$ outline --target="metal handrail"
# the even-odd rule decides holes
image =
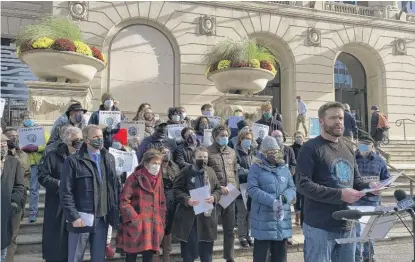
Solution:
[[[395,125],[398,127],[403,126],[404,132],[404,140],[406,140],[406,125],[405,121],[409,121],[410,122],[415,123],[415,120],[407,118],[402,118],[404,119],[399,119],[395,121]]]
[[[402,176],[403,176],[409,180],[410,184],[410,194],[412,197],[414,189],[413,188],[415,181],[415,179],[409,176],[403,171],[400,170],[396,168],[392,165],[390,163],[386,162],[386,165],[395,171],[402,174]],[[375,150],[379,152],[382,156],[386,157],[387,153],[382,150],[379,148],[375,147]],[[357,143],[345,137],[343,137],[343,139],[357,147],[358,145]],[[364,133],[369,134],[369,133],[363,130],[360,130]]]

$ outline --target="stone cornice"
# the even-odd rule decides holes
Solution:
[[[225,2],[214,1],[198,2],[191,1],[185,3],[191,3],[199,5],[208,5],[220,7],[252,11],[256,12],[276,14],[278,15],[295,17],[307,19],[327,21],[327,22],[342,23],[366,26],[371,26],[383,29],[387,29],[415,33],[415,23],[411,23],[404,21],[393,20],[376,17],[346,14],[316,9],[294,6],[262,2],[238,2],[240,1],[232,2],[233,1]]]

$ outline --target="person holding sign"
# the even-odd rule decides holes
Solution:
[[[229,146],[234,149],[238,143],[239,138],[239,134],[241,134],[243,132],[249,132],[250,130],[250,128],[248,122],[244,120],[240,120],[242,121],[237,122],[238,135],[230,139]]]
[[[169,125],[175,125],[184,123],[185,122],[181,121],[180,111],[179,108],[174,107],[170,107],[168,110],[167,114],[168,118],[167,123]]]
[[[198,140],[199,143],[202,144],[204,140],[204,130],[209,128],[210,127],[209,120],[208,118],[204,116],[199,116],[194,122],[194,127],[196,132],[196,136]]]
[[[260,120],[256,121],[257,124],[260,124],[269,126],[269,131],[268,135],[272,135],[271,134],[274,130],[278,130],[282,132],[284,135],[284,132],[282,123],[274,118],[272,114],[272,106],[270,102],[268,102],[263,104],[262,103],[261,108],[262,116]],[[284,143],[286,139],[285,140],[285,134],[284,136]]]
[[[237,164],[235,151],[228,146],[229,140],[229,130],[227,126],[222,124],[216,126],[212,131],[212,136],[214,139],[214,143],[208,147],[209,155],[208,166],[212,167],[216,174],[221,185],[221,190],[223,195],[228,195],[229,191],[227,187],[229,183],[236,187],[238,186],[237,175]],[[222,217],[224,237],[224,257],[226,261],[234,261],[234,240],[235,236],[233,231],[235,226],[235,200],[227,208],[223,208],[221,205],[217,205],[216,208],[217,215]]]
[[[99,117],[100,115],[100,111],[120,111],[119,107],[114,106],[114,98],[112,94],[110,93],[104,93],[101,98],[102,103],[99,107],[98,111],[94,112],[90,117],[88,125],[99,125],[100,121]],[[104,141],[104,146],[107,150],[112,144],[112,136],[118,132],[120,128],[120,124],[118,124],[114,126],[110,126],[106,125],[103,129]],[[121,120],[124,120],[125,118],[122,112],[121,113]]]
[[[283,157],[277,142],[273,137],[268,136],[263,139],[261,151],[258,159],[254,162],[249,170],[248,179],[248,191],[249,195],[252,199],[251,208],[251,233],[255,240],[254,244],[253,261],[258,262],[266,262],[268,250],[270,250],[272,262],[287,262],[287,239],[292,237],[292,229],[290,203],[295,198],[296,192],[294,183],[290,172],[283,159]]]
[[[128,177],[125,184],[120,197],[120,208],[122,219],[121,226],[117,233],[116,245],[126,253],[125,262],[135,262],[138,254],[142,254],[142,262],[152,262],[155,254],[160,250],[160,246],[164,235],[166,208],[166,203],[161,172],[161,167],[163,156],[160,151],[153,149],[149,149],[143,156],[142,162],[133,174]]]
[[[200,262],[212,262],[213,245],[217,237],[217,220],[215,214],[206,212],[195,215],[193,207],[199,205],[199,201],[191,199],[189,191],[207,186],[211,194],[205,201],[210,204],[219,202],[221,194],[221,188],[219,182],[213,169],[207,166],[208,158],[208,152],[206,148],[202,147],[198,147],[193,151],[194,163],[185,167],[175,179],[173,187],[174,193],[178,206],[174,219],[172,229],[172,234],[181,241],[181,255],[184,262],[193,262],[200,256]]]
[[[239,133],[238,137],[238,142],[236,143],[235,150],[238,166],[237,164],[238,176],[239,184],[246,184],[248,177],[248,173],[257,152],[256,147],[253,143],[253,134],[248,131]],[[250,230],[250,222],[246,206],[241,193],[235,201],[237,210],[237,215],[238,235],[241,247],[253,246],[253,240],[249,234]]]

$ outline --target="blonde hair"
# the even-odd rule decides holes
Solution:
[[[97,129],[101,130],[101,128],[97,125],[91,125],[93,124],[89,125],[84,128],[83,128],[82,132],[84,140],[85,139],[87,139],[89,134],[90,130],[99,130]]]
[[[264,112],[270,110],[272,110],[272,104],[269,102],[267,102],[261,105],[261,111]]]

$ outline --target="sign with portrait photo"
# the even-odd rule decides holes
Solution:
[[[203,146],[207,147],[213,144],[214,140],[212,136],[212,129],[204,129],[203,144]]]
[[[181,133],[182,129],[186,127],[186,125],[184,124],[172,124],[167,126],[168,130],[168,137],[177,141],[178,141],[182,140]]]
[[[145,130],[145,121],[128,121],[126,120],[121,122],[121,128],[125,128],[127,130],[128,138],[139,138],[141,142],[144,138]]]
[[[262,139],[269,135],[269,126],[260,124],[254,123],[252,128],[253,136],[254,140],[257,140],[260,136]]]
[[[121,122],[121,112],[119,111],[99,111],[99,125],[108,127],[115,128],[117,124]]]
[[[119,173],[126,172],[128,173],[133,171],[134,166],[133,165],[134,152],[128,152],[115,149],[110,147],[109,152],[114,156],[115,160],[116,171]]]
[[[20,128],[18,129],[19,141],[19,147],[22,148],[25,146],[29,145],[44,146],[46,143],[44,133],[44,128],[42,127],[29,127],[27,128]]]

